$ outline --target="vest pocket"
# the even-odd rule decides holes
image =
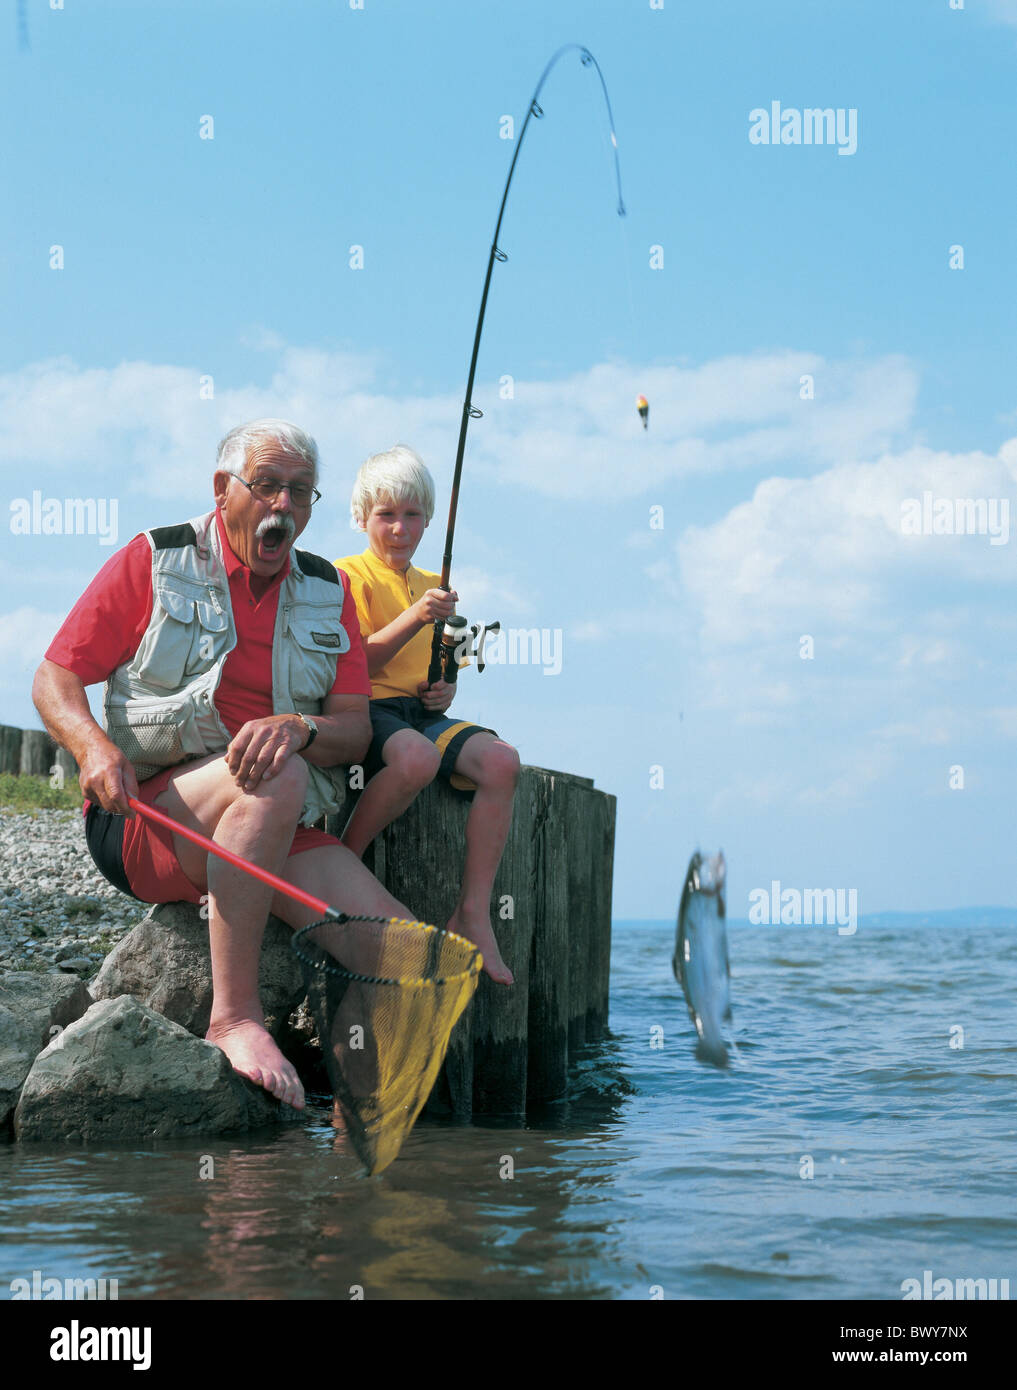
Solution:
[[[292,609],[286,619],[286,634],[292,645],[288,651],[288,686],[291,697],[298,702],[322,701],[330,692],[336,678],[337,658],[350,650],[350,638],[340,620],[337,605],[320,608],[302,604]]]
[[[210,587],[186,586],[178,579],[168,583],[164,575],[156,579],[153,620],[134,661],[137,676],[147,685],[174,692],[212,667],[222,654],[228,634],[229,618],[219,598]]]
[[[132,764],[140,782],[166,768],[189,760],[198,755],[194,750],[193,714],[187,708],[159,706],[148,708],[133,702],[128,708],[120,707],[107,712],[107,734]],[[192,738],[185,737],[189,731]]]

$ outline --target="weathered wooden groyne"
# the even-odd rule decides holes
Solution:
[[[474,1001],[456,1027],[443,1071],[429,1101],[430,1109],[458,1114],[520,1114],[564,1095],[570,1063],[583,1045],[601,1036],[608,1019],[615,797],[595,788],[590,778],[526,765],[521,770],[508,842],[494,886],[492,917],[502,954],[516,979],[512,987],[499,986],[482,974]],[[372,844],[364,860],[390,892],[420,919],[444,926],[455,907],[463,868],[468,802],[437,780]],[[0,727],[0,771],[45,775],[60,766],[66,779],[77,773],[73,759],[43,732]],[[351,791],[349,809],[327,821],[328,830],[338,833],[357,795]]]
[[[12,726],[0,725],[0,773],[10,773],[20,775],[50,776],[54,767],[60,767],[66,779],[77,776],[77,765],[69,753],[56,745],[48,733],[41,730],[23,730]]]
[[[492,917],[502,956],[516,978],[513,987],[499,986],[483,974],[472,1006],[458,1025],[430,1105],[460,1113],[521,1113],[564,1094],[570,1060],[583,1044],[600,1036],[608,1021],[608,1007],[615,798],[595,788],[591,779],[526,765],[521,770],[508,842],[494,886]],[[367,861],[390,892],[423,919],[443,927],[453,912],[462,875],[468,803],[437,780],[377,840]]]

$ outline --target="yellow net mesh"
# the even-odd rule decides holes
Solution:
[[[461,936],[418,922],[345,916],[315,923],[296,932],[292,944],[301,962],[331,1084],[353,1146],[370,1174],[379,1173],[393,1161],[428,1097],[446,1055],[451,1032],[475,991],[483,959],[474,944]]]

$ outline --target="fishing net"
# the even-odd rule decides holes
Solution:
[[[483,960],[476,946],[461,936],[420,922],[341,915],[301,928],[291,940],[303,970],[332,1088],[353,1146],[370,1174],[379,1173],[393,1161],[428,1097],[446,1055],[452,1029],[474,994]]]

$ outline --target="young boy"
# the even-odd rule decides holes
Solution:
[[[513,984],[513,975],[502,960],[490,921],[490,903],[494,879],[508,834],[519,767],[518,753],[491,730],[444,717],[457,689],[454,683],[427,683],[434,620],[452,615],[457,594],[440,590],[440,575],[414,568],[411,561],[434,510],[434,484],[428,469],[410,448],[401,445],[367,459],[357,474],[350,511],[370,542],[363,554],[334,562],[349,576],[367,656],[372,697],[370,705],[373,739],[364,765],[369,780],[343,833],[342,842],[360,857],[378,832],[407,809],[419,791],[439,773],[461,792],[475,788],[466,827],[466,859],[460,897],[447,927],[473,941],[482,953],[485,971],[498,983]]]

